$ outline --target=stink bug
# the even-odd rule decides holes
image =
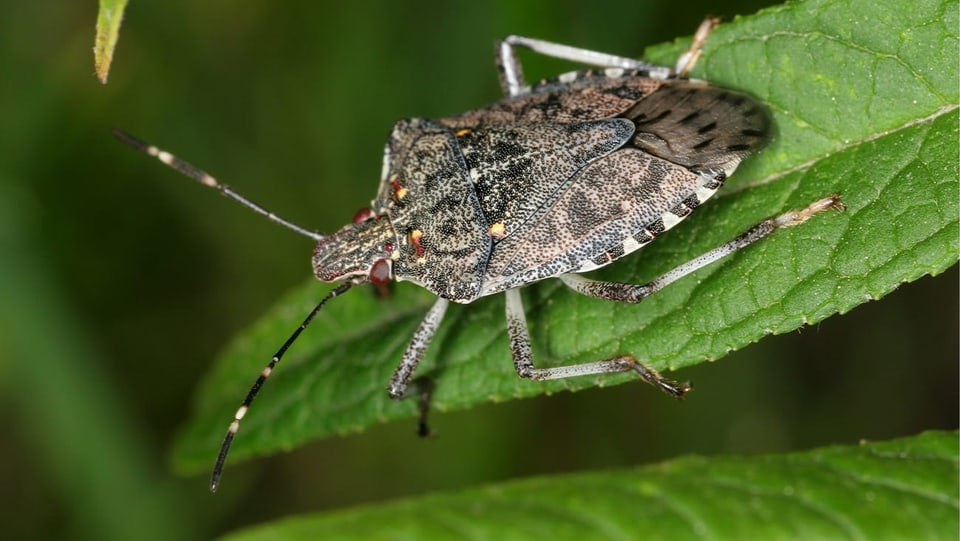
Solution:
[[[289,347],[328,301],[360,283],[384,284],[391,280],[415,282],[438,296],[414,335],[387,387],[391,398],[401,399],[450,302],[466,303],[501,292],[506,294],[506,323],[515,368],[520,377],[542,380],[627,371],[679,398],[692,387],[667,379],[630,355],[576,365],[544,368],[535,367],[519,287],[553,277],[581,294],[633,304],[688,274],[785,227],[795,225],[828,208],[843,208],[835,195],[804,208],[765,220],[733,240],[643,285],[596,281],[579,274],[602,267],[649,243],[682,220],[716,192],[742,160],[768,142],[771,121],[765,108],[752,97],[685,77],[715,21],[707,19],[698,30],[691,47],[673,70],[630,59],[513,35],[498,44],[497,65],[505,98],[489,106],[437,120],[419,118],[397,121],[386,144],[380,188],[370,208],[358,212],[351,223],[329,235],[312,232],[263,209],[199,169],[162,150],[117,131],[122,140],[266,217],[317,242],[311,262],[317,279],[339,283],[315,307],[264,368],[234,416],[215,463],[210,487],[216,491],[229,448],[255,396]],[[565,74],[527,87],[515,48],[603,68]]]

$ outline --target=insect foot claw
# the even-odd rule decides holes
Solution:
[[[686,393],[694,389],[690,381],[678,382],[667,379],[663,379],[657,383],[661,389],[675,398],[680,399],[685,398]]]
[[[626,363],[646,382],[659,388],[664,392],[678,399],[684,398],[687,392],[693,389],[692,385],[689,381],[679,382],[664,377],[654,369],[646,364],[631,357],[627,357],[622,361]]]
[[[795,226],[803,223],[813,216],[827,210],[831,209],[839,211],[844,211],[847,207],[840,199],[839,194],[833,194],[814,202],[802,209],[789,211],[774,218],[774,226],[778,228]]]

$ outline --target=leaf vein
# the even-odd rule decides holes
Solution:
[[[909,121],[894,128],[881,131],[871,135],[839,146],[831,151],[796,165],[750,182],[739,184],[717,194],[716,198],[729,196],[751,188],[766,185],[798,172],[807,170],[834,154],[842,152],[880,139],[925,123],[931,123],[940,117],[960,109],[960,104],[953,103],[942,107],[929,115]]]
[[[789,37],[806,39],[813,38],[819,38],[836,43],[856,51],[872,55],[876,61],[883,59],[888,59],[892,60],[902,67],[909,73],[934,96],[945,102],[949,103],[950,99],[937,90],[934,85],[897,54],[875,50],[838,36],[820,31],[805,31],[801,32],[782,30],[760,35],[748,35],[738,36],[727,43],[758,41],[765,44],[769,39],[779,37]],[[870,93],[872,97],[876,93]]]

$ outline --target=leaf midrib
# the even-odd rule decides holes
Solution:
[[[893,135],[919,125],[932,122],[960,108],[960,104],[952,103],[940,108],[933,113],[924,117],[913,119],[889,130],[884,130],[862,138],[842,144],[827,152],[799,164],[756,180],[735,185],[718,193],[714,199],[720,199],[740,192],[749,189],[769,184],[795,173],[805,171],[836,154],[873,142],[888,136]]]

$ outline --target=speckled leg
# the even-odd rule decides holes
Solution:
[[[438,298],[425,317],[416,331],[391,379],[388,389],[390,397],[394,399],[401,399],[405,397],[408,385],[411,377],[434,336],[449,303],[446,299]]]
[[[662,377],[658,372],[629,355],[620,356],[604,360],[559,367],[537,368],[533,365],[531,344],[519,289],[506,290],[506,316],[508,333],[516,370],[521,377],[540,381],[580,376],[621,372],[633,370],[646,382],[658,387],[665,392],[677,398],[682,398],[691,387],[688,382],[680,383]]]
[[[677,280],[768,236],[780,228],[789,227],[801,224],[813,216],[827,209],[843,210],[844,206],[837,195],[832,195],[815,202],[802,209],[794,210],[764,220],[730,241],[674,268],[647,284],[634,284],[593,280],[577,274],[564,274],[557,277],[567,286],[584,295],[618,302],[637,303]]]

